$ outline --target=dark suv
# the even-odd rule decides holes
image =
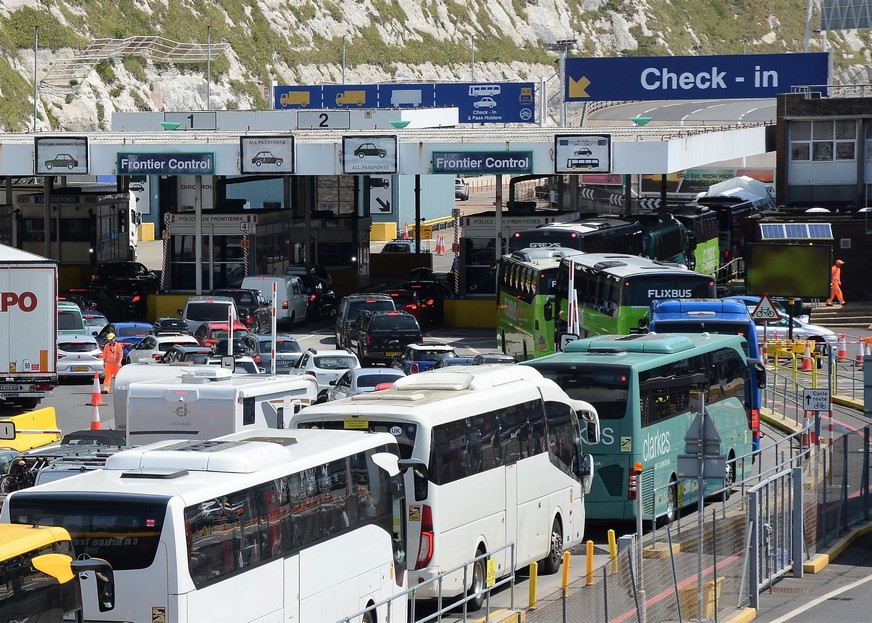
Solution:
[[[388,363],[401,354],[408,344],[422,341],[421,329],[415,317],[403,311],[385,312],[370,312],[364,311],[352,325],[348,332],[349,349],[357,355],[362,366],[366,367],[376,363]]]
[[[160,283],[159,276],[153,271],[147,268],[144,264],[133,261],[117,261],[102,263],[98,265],[91,278],[91,286],[105,286],[114,281],[130,279],[145,282],[151,292],[155,292],[159,289]]]
[[[270,332],[271,327],[272,313],[270,304],[263,296],[259,290],[253,289],[217,289],[212,291],[214,296],[227,297],[234,299],[240,319],[246,326],[250,332],[257,334]]]
[[[346,333],[363,310],[374,311],[396,311],[393,300],[390,296],[379,293],[360,293],[345,296],[340,302],[336,316],[334,332],[337,349],[348,348]]]

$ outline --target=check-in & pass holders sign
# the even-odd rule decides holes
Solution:
[[[475,173],[488,174],[521,174],[533,172],[533,152],[507,151],[495,151],[493,152],[433,152],[432,161],[432,173],[471,174]]]
[[[215,167],[215,153],[118,153],[117,158],[116,175],[213,175]]]
[[[369,173],[382,174],[396,174],[398,170],[398,141],[396,136],[372,135],[356,135],[352,136],[343,136],[342,159],[343,174],[365,174]]]

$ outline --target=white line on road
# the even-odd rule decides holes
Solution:
[[[786,623],[799,614],[841,594],[864,584],[872,580],[872,576],[868,576],[819,597],[772,621],[769,623]]]

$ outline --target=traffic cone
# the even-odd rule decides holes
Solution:
[[[93,408],[91,421],[90,426],[90,430],[102,430],[102,427],[100,418],[99,409],[95,406]]]
[[[866,352],[865,342],[861,339],[859,343],[858,353],[856,359],[856,367],[859,369],[863,369],[864,359]]]
[[[813,360],[808,342],[806,342],[803,357],[801,369],[803,371],[809,372],[813,370]]]
[[[404,228],[402,234],[402,239],[407,240],[405,239],[409,239],[408,228],[408,223],[404,221]]]
[[[437,255],[442,256],[446,255],[445,254],[445,247],[444,240],[443,236],[440,235],[437,240]]]
[[[840,340],[838,344],[837,359],[841,361],[846,361],[847,357],[846,336],[844,332],[841,335]]]
[[[101,385],[100,387],[99,373],[95,371],[93,382],[92,395],[92,400],[89,406],[97,407],[102,406]]]

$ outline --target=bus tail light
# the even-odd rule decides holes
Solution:
[[[629,477],[628,486],[628,500],[635,500],[637,497],[637,476],[632,470]]]
[[[432,511],[430,505],[422,505],[421,528],[419,542],[419,548],[416,562],[415,569],[424,569],[429,565],[433,555],[434,547],[434,534],[432,518]]]
[[[750,426],[752,433],[753,438],[757,439],[760,435],[760,417],[758,409],[751,409],[750,416]]]
[[[288,301],[286,300],[285,299],[282,303],[282,309],[287,310],[288,308]]]

